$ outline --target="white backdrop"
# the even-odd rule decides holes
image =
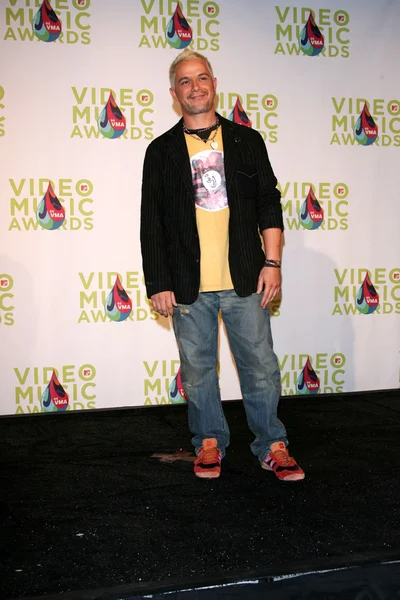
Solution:
[[[2,391],[0,414],[24,413],[55,409],[77,409],[158,404],[171,401],[169,390],[180,365],[170,322],[151,312],[143,286],[139,238],[140,187],[143,158],[148,143],[175,123],[179,116],[169,94],[168,67],[180,50],[170,47],[163,33],[177,3],[163,0],[54,0],[51,4],[60,19],[62,35],[51,42],[40,40],[33,32],[31,22],[42,3],[34,0],[0,0],[0,137],[1,159],[0,190],[0,318]],[[249,0],[183,0],[180,8],[193,28],[192,47],[208,56],[218,80],[219,111],[228,117],[238,96],[254,127],[262,132],[281,189],[286,231],[283,255],[283,295],[280,305],[271,306],[275,349],[282,368],[282,394],[300,394],[299,380],[307,361],[320,380],[306,391],[323,393],[399,387],[400,258],[399,217],[400,76],[398,66],[400,3],[390,1],[328,0],[306,4]],[[119,139],[108,139],[100,132],[97,121],[111,91],[126,120],[126,130]],[[35,214],[51,181],[66,218],[57,230],[45,230]],[[133,305],[131,315],[121,323],[110,320],[103,305],[118,276]],[[240,398],[239,384],[222,326],[220,374],[223,399]],[[300,49],[298,37],[311,11],[325,39],[322,53],[310,57]],[[324,212],[323,224],[312,231],[303,227],[298,214],[311,186]],[[356,141],[353,129],[366,101],[378,129],[378,139],[366,147]],[[356,307],[356,297],[367,272],[380,300],[372,295],[371,314],[362,314]],[[69,398],[68,403],[48,385],[54,369]],[[52,30],[57,38],[59,27],[56,22]]]

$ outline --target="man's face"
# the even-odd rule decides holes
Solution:
[[[180,104],[183,114],[192,115],[206,113],[214,109],[214,104],[217,81],[212,76],[205,62],[199,59],[192,59],[178,64],[175,76],[175,89],[170,88],[170,92],[174,99]]]

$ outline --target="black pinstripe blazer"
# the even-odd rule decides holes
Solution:
[[[174,291],[177,303],[192,304],[198,296],[200,281],[200,248],[196,222],[195,201],[189,157],[183,131],[182,118],[174,127],[151,142],[146,151],[143,170],[140,236],[144,275],[148,297],[162,291]],[[225,174],[230,215],[229,222],[229,264],[232,281],[237,295],[244,297],[256,291],[258,277],[265,258],[262,248],[259,232],[271,227],[283,229],[282,211],[280,201],[280,192],[276,187],[277,181],[272,169],[263,139],[256,130],[236,124],[219,116],[222,128]]]

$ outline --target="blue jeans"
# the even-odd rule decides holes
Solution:
[[[261,309],[261,295],[254,294],[243,298],[238,296],[233,289],[219,292],[201,292],[196,301],[188,306],[180,304],[174,308],[173,324],[180,355],[182,385],[188,397],[188,407],[189,427],[193,435],[192,442],[196,450],[201,446],[203,438],[216,438],[223,456],[230,440],[230,432],[222,407],[217,371],[218,355],[218,315],[220,310],[227,333],[230,347],[236,363],[248,424],[255,437],[250,447],[253,453],[262,461],[269,453],[271,444],[277,441],[282,441],[287,445],[287,434],[284,426],[277,416],[277,410],[280,394],[280,372],[277,359],[273,349],[268,309]]]

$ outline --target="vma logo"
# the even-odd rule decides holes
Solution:
[[[370,270],[364,268],[354,269],[355,268],[341,270],[333,269],[336,280],[334,288],[334,304],[332,315],[346,315],[363,314],[368,315],[373,313],[381,315],[393,314],[400,314],[400,268],[394,268],[390,270],[385,268],[377,268]]]
[[[80,89],[72,87],[73,94],[75,103],[72,108],[72,115],[73,127],[70,138],[116,138],[137,140],[142,138],[151,141],[154,137],[153,127],[154,123],[152,116],[154,112],[153,108],[154,96],[150,90],[142,89],[138,91],[128,88],[122,88],[117,92],[108,88],[91,88],[85,87]]]
[[[243,125],[250,126],[258,130],[266,142],[275,143],[278,141],[278,113],[277,109],[278,105],[278,100],[276,96],[272,94],[266,94],[262,96],[257,93],[247,93],[242,95],[232,92],[222,92],[218,94],[218,112],[223,116],[233,121],[239,122],[235,115],[239,112],[241,121]],[[241,110],[237,111],[239,105]]]
[[[78,323],[101,323],[115,321],[144,321],[148,319],[155,320],[162,317],[152,309],[150,301],[147,297],[143,282],[143,277],[139,275],[139,271],[128,272],[123,276],[116,272],[94,272],[86,274],[78,273],[82,288],[79,299],[81,310],[78,319]]]
[[[11,291],[14,285],[13,278],[8,274],[0,274],[0,326],[5,325],[10,326],[14,324],[14,307],[13,303],[14,295]]]
[[[180,374],[180,360],[157,360],[151,362],[143,361],[143,365],[145,370],[144,387],[144,396],[145,398],[144,405],[177,404],[187,403],[187,397],[182,385]]]
[[[6,30],[3,40],[24,41],[43,41],[55,43],[78,44],[87,45],[91,43],[90,35],[91,31],[90,19],[91,15],[88,11],[90,0],[55,0],[50,4],[49,0],[45,2],[26,0],[18,3],[26,6],[16,6],[18,0],[9,0],[2,5],[9,4],[5,8],[5,20]],[[36,5],[33,9],[30,4]]]
[[[53,371],[50,381],[43,393],[41,399],[41,408],[42,412],[63,412],[68,409],[69,403],[69,397],[68,395],[57,378],[55,371]]]
[[[281,201],[285,225],[287,229],[305,229],[334,230],[338,229],[343,230],[348,230],[348,221],[349,187],[344,183],[322,182],[318,184],[307,182],[288,182],[277,184],[281,194]]]
[[[349,24],[350,18],[349,13],[341,9],[334,12],[330,9],[324,8],[314,11],[309,8],[275,6],[277,19],[276,24],[276,43],[274,54],[302,56],[320,56],[332,58],[348,58],[350,54]]]
[[[392,146],[396,147],[400,146],[400,100],[395,99],[388,101],[381,99],[375,99],[368,101],[363,98],[338,98],[332,97],[333,112],[331,121],[332,125],[332,136],[329,144],[348,145],[361,145]]]
[[[164,48],[171,47],[182,49],[188,46],[192,49],[200,52],[207,51],[218,51],[220,47],[219,40],[220,33],[219,28],[220,23],[218,19],[220,12],[220,6],[215,1],[193,0],[146,0],[140,0],[143,12],[140,18],[140,26],[141,38],[138,46],[145,48]],[[180,8],[177,12],[177,3]]]
[[[338,393],[344,391],[345,379],[345,368],[346,358],[344,354],[340,353],[336,353],[331,355],[327,353],[318,353],[314,356],[307,354],[289,354],[277,359],[281,370],[281,391],[282,395],[299,395],[325,393]]]
[[[60,179],[52,181],[48,179],[25,179],[9,179],[11,188],[10,207],[10,218],[8,230],[17,230],[22,231],[43,229],[52,230],[56,229],[71,230],[83,229],[88,231],[93,229],[93,202],[92,195],[94,188],[93,183],[87,179],[81,179],[77,181],[70,179]]]
[[[96,384],[95,380],[96,370],[92,364],[85,364],[79,367],[72,365],[66,365],[56,369],[52,367],[27,367],[23,368],[15,367],[14,371],[16,378],[15,396],[16,414],[22,413],[57,412],[68,410],[80,410],[96,408]]]
[[[5,106],[2,101],[4,97],[5,93],[4,88],[0,85],[0,137],[3,137],[5,134],[5,130],[4,125],[5,117],[1,113],[4,110]]]

